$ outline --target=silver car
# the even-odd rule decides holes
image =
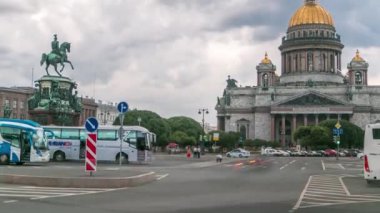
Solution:
[[[226,153],[226,156],[229,157],[234,157],[238,158],[237,157],[241,158],[246,157],[250,157],[250,152],[241,148],[238,148]]]

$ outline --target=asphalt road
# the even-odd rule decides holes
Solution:
[[[157,181],[143,186],[115,190],[107,189],[70,189],[44,188],[8,185],[0,185],[0,202],[1,212],[23,212],[27,211],[31,213],[50,212],[60,213],[75,212],[87,213],[114,212],[213,212],[324,212],[380,212],[380,186],[367,186],[361,175],[361,161],[357,159],[342,159],[338,161],[332,158],[275,158],[258,156],[242,160],[236,159],[220,164],[215,163],[212,156],[188,160],[181,156],[163,156],[156,157],[156,162],[150,165],[136,165],[130,166],[140,170],[157,172]],[[77,166],[65,163],[64,166]]]

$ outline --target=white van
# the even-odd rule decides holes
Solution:
[[[368,185],[369,184],[374,181],[379,181],[380,179],[380,123],[375,123],[377,124],[370,124],[366,125],[364,140],[364,177],[367,181]]]

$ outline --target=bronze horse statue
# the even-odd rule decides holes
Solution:
[[[42,56],[40,63],[41,67],[44,63],[46,63],[46,67],[45,69],[47,73],[47,75],[50,75],[48,71],[48,67],[51,65],[53,65],[55,70],[59,76],[63,76],[60,73],[62,72],[65,66],[64,67],[64,63],[68,63],[70,64],[72,69],[74,69],[73,65],[72,65],[71,61],[68,60],[66,52],[70,52],[70,43],[66,42],[64,42],[60,45],[59,50],[59,54],[53,52],[48,54],[43,53]],[[58,73],[57,66],[58,62],[62,67]]]

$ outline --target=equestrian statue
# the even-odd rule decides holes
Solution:
[[[72,65],[71,61],[68,60],[67,56],[67,52],[70,52],[70,43],[66,42],[63,42],[59,47],[59,43],[57,39],[57,34],[54,34],[54,39],[51,43],[51,45],[52,51],[48,54],[42,53],[42,57],[40,62],[41,66],[45,63],[46,63],[46,67],[45,69],[48,76],[50,76],[49,72],[48,71],[48,66],[53,65],[56,72],[59,76],[63,76],[61,74],[64,68],[64,63],[68,63],[70,64],[72,69],[74,69],[73,65]],[[57,66],[58,62],[62,67],[58,73]]]

